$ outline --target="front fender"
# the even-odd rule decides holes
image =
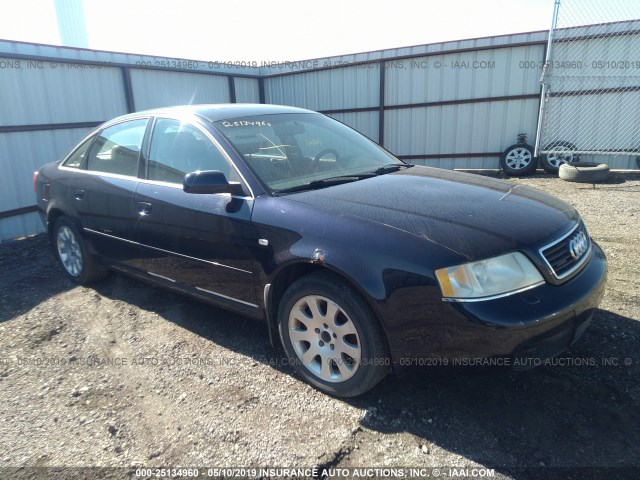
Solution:
[[[389,347],[393,357],[402,353],[405,342],[438,342],[443,332],[443,304],[440,291],[434,276],[434,269],[462,262],[458,254],[427,240],[394,228],[356,217],[337,213],[275,197],[257,198],[254,208],[252,219],[260,237],[268,241],[268,246],[256,255],[256,289],[261,295],[265,285],[271,284],[287,269],[303,265],[329,269],[347,280],[365,299],[379,320],[390,342]],[[388,335],[391,330],[395,335]]]

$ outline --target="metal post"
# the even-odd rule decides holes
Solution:
[[[259,84],[259,103],[261,104],[265,104],[265,94],[264,81],[264,77],[260,77],[258,80]]]
[[[554,38],[557,25],[558,15],[560,4],[560,0],[555,0],[552,22],[548,38],[545,58],[540,79],[541,87],[541,97],[539,113],[537,126],[534,156],[539,156],[540,152],[540,142],[542,134],[542,127],[546,108],[547,96],[547,89],[545,79],[551,56],[553,40]]]
[[[121,67],[121,70],[123,86],[127,111],[129,113],[135,112],[135,104],[133,91],[132,84],[129,67]]]
[[[379,119],[378,142],[379,145],[384,146],[384,137],[385,103],[385,72],[386,74],[385,61],[383,60],[379,62],[380,73],[379,84]]]
[[[228,86],[230,103],[236,103],[236,95],[235,84],[235,80],[233,76],[228,76]]]

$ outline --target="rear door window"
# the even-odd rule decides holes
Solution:
[[[64,166],[74,168],[80,168],[86,156],[88,150],[92,143],[95,138],[95,135],[93,135],[87,139],[79,145],[71,155],[67,158],[63,164]]]
[[[138,119],[117,124],[103,130],[92,146],[87,156],[87,170],[136,177],[138,173],[138,166],[141,148],[148,119]]]

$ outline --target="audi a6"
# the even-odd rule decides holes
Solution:
[[[44,166],[33,176],[39,211],[62,269],[73,282],[89,284],[113,269],[265,322],[272,344],[281,346],[300,376],[318,389],[336,396],[356,396],[370,389],[392,370],[427,359],[548,359],[562,353],[584,333],[604,293],[607,260],[574,207],[534,189],[486,177],[407,164],[352,129],[322,114],[292,107],[236,104],[171,107],[121,116],[96,128],[62,159]]]

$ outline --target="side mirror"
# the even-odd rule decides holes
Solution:
[[[228,182],[225,176],[222,172],[213,170],[214,171],[198,171],[185,174],[183,185],[183,189],[186,193],[201,194],[206,194],[229,193],[233,195],[245,195],[240,182]]]

